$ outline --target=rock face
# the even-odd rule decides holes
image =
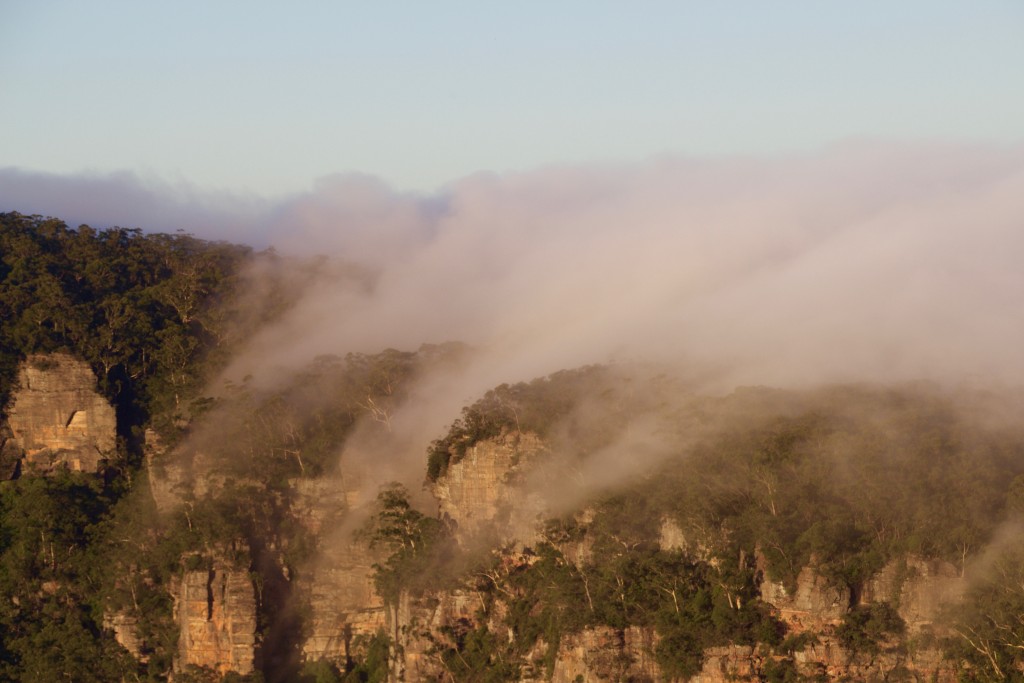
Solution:
[[[671,519],[663,518],[659,528],[659,545],[662,550],[684,550],[687,546],[687,540],[682,529],[680,527],[677,522]]]
[[[64,465],[74,471],[96,472],[104,458],[114,450],[116,443],[116,417],[114,409],[96,390],[96,378],[87,364],[66,354],[32,355],[22,364],[8,417],[8,424],[11,435],[4,447],[5,453],[24,457],[23,471],[48,472]]]
[[[654,659],[655,634],[652,629],[632,627],[621,630],[602,627],[583,631],[565,638],[560,645],[550,680],[554,683],[573,683],[580,680],[605,680],[642,682],[662,680],[660,669]]]
[[[543,450],[543,445],[536,436],[529,434],[511,434],[504,437],[481,442],[469,448],[463,458],[451,464],[445,475],[436,482],[433,489],[441,514],[451,519],[456,525],[458,537],[462,540],[489,530],[520,538],[532,536],[536,515],[543,508],[538,501],[528,499],[514,482],[524,467]]]
[[[395,653],[390,668],[390,681],[428,681],[442,679],[443,667],[436,651],[438,646],[448,644],[451,637],[458,633],[467,633],[477,625],[477,609],[482,605],[480,593],[467,590],[452,590],[414,599],[404,592],[398,602],[388,613],[388,632],[395,645]]]
[[[697,675],[690,679],[690,683],[722,683],[738,681],[756,681],[760,680],[761,659],[755,655],[755,647],[740,645],[709,648],[704,653],[704,660],[701,671]]]
[[[928,560],[920,557],[910,556],[889,563],[865,585],[861,598],[861,604],[888,601],[896,607],[899,614],[907,624],[910,634],[916,634],[927,630],[936,631],[941,613],[944,608],[963,599],[968,584],[951,563],[934,560]],[[934,635],[947,635],[944,631]]]
[[[256,606],[254,588],[248,572],[232,567],[229,563],[218,561],[208,570],[186,571],[182,577],[176,593],[176,618],[180,630],[178,667],[183,669],[189,666],[206,667],[222,673],[235,672],[245,675],[253,672],[256,628]]]
[[[306,624],[307,634],[302,650],[307,661],[315,661],[322,658],[343,664],[354,653],[355,642],[371,636],[386,627],[386,614],[383,600],[376,593],[373,581],[373,563],[376,559],[364,544],[351,543],[325,552],[319,564],[304,578],[299,578],[299,590],[308,597],[310,608]]]
[[[765,578],[761,585],[761,597],[763,601],[775,607],[779,612],[779,617],[798,630],[810,628],[819,628],[827,624],[837,622],[849,611],[851,596],[848,588],[831,583],[812,567],[804,567],[798,575],[795,592],[790,593],[782,583]]]
[[[103,620],[103,627],[113,632],[116,641],[134,657],[141,662],[148,662],[148,656],[143,653],[143,643],[137,632],[138,619],[130,614],[120,612],[110,615],[106,615]]]
[[[358,527],[357,500],[368,495],[349,480],[329,478],[291,482],[291,513],[317,546],[316,560],[284,575],[304,616],[295,642],[304,661],[330,660],[341,669],[366,657],[372,637],[384,632],[390,644],[389,681],[445,680],[453,651],[484,626],[489,637],[512,644],[516,636],[506,620],[512,608],[499,592],[489,592],[470,582],[414,598],[404,593],[395,604],[385,604],[373,585],[374,564],[382,560],[364,539],[351,533]],[[941,607],[963,596],[963,581],[951,565],[911,557],[892,563],[855,591],[827,579],[813,567],[803,567],[791,589],[765,578],[760,585],[761,597],[788,626],[788,635],[810,635],[796,651],[782,653],[765,645],[725,645],[705,650],[701,669],[690,682],[703,683],[776,680],[799,675],[809,680],[928,680],[951,683],[957,678],[951,664],[916,635],[937,631]],[[525,495],[523,482],[544,453],[544,445],[533,435],[513,434],[475,444],[432,486],[442,516],[451,520],[461,543],[489,533],[506,542],[500,559],[512,568],[527,566],[534,554],[524,552],[538,533],[536,525],[544,505]],[[217,560],[209,570],[184,572],[176,590],[176,618],[180,629],[178,671],[197,665],[222,673],[249,674],[270,655],[256,646],[257,604],[249,573],[227,560]],[[563,635],[555,648],[539,637],[528,652],[516,654],[520,681],[570,683],[578,681],[666,681],[655,656],[659,638],[654,628],[601,626]],[[844,649],[837,635],[837,626],[858,600],[860,604],[889,601],[907,622],[909,639],[885,641],[871,654]],[[585,509],[575,515],[577,533],[558,543],[566,561],[584,566],[594,553],[589,528],[595,513]],[[658,547],[705,558],[707,547],[692,538],[672,519],[656,519]],[[113,619],[107,625],[130,650],[133,623]],[[167,505],[174,505],[175,470],[163,472]],[[263,583],[259,607],[261,619],[275,619],[265,602],[267,585]],[[148,437],[151,467],[159,460],[159,445]]]
[[[317,561],[297,572],[295,580],[296,593],[307,606],[302,653],[307,662],[326,659],[342,666],[357,655],[360,644],[386,627],[386,614],[383,600],[376,592],[373,580],[373,564],[382,560],[369,546],[367,540],[352,538],[352,526],[346,523],[358,491],[349,490],[341,479],[331,478],[314,480],[297,480],[292,485],[294,493],[293,512],[300,523],[317,542]]]
[[[688,683],[753,683],[766,680],[789,680],[866,681],[871,682],[894,681],[931,681],[935,683],[954,683],[957,679],[956,673],[938,650],[922,649],[907,653],[898,649],[871,655],[853,653],[840,646],[833,638],[823,637],[816,643],[794,652],[791,659],[776,655],[770,655],[751,646],[734,645],[710,648],[705,651],[702,669]],[[800,678],[781,678],[788,669],[789,675]]]

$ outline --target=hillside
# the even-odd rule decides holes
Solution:
[[[713,395],[667,368],[626,363],[568,368],[546,377],[496,386],[436,423],[443,381],[472,369],[475,349],[456,343],[320,355],[296,372],[224,382],[222,372],[256,332],[281,319],[324,262],[282,263],[278,256],[183,235],[148,235],[136,230],[71,230],[55,219],[0,215],[0,393],[4,398],[0,500],[0,618],[0,678],[7,680],[341,681],[832,680],[1024,680],[1024,427],[1024,395],[1013,389],[919,384],[847,384],[798,389],[742,387]]]

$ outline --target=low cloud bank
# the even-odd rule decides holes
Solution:
[[[320,278],[281,324],[259,335],[229,373],[258,375],[261,369],[299,367],[318,354],[417,347],[424,342],[462,340],[482,350],[465,391],[477,393],[498,382],[523,380],[565,367],[612,360],[671,362],[712,389],[725,391],[739,384],[804,385],[830,381],[927,379],[1020,382],[1024,377],[1024,316],[1020,314],[1024,245],[1024,149],[930,144],[848,143],[815,155],[767,159],[660,160],[642,164],[553,167],[509,175],[480,174],[460,180],[435,197],[397,193],[373,178],[348,174],[322,179],[308,193],[275,202],[210,195],[146,183],[131,175],[83,178],[0,171],[2,209],[76,217],[163,230],[180,227],[204,237],[275,246],[280,252],[326,253],[373,271],[373,286],[354,288],[350,278]]]
[[[421,198],[398,195],[371,181],[344,179],[324,184],[278,211],[282,220],[266,229],[272,242],[286,244],[289,235],[302,234],[304,250],[315,247],[370,266],[376,273],[373,287],[357,290],[328,278],[317,283],[282,324],[257,338],[234,372],[302,363],[319,353],[415,347],[422,343],[461,339],[484,351],[470,375],[479,379],[477,390],[586,363],[625,360],[666,362],[720,391],[741,384],[804,385],[830,381],[979,380],[1017,383],[1024,379],[1024,317],[1019,313],[1024,271],[1018,264],[1024,249],[1024,151],[948,146],[849,145],[815,156],[768,160],[671,160],[630,166],[556,167],[507,176],[479,175],[454,183],[443,197]]]

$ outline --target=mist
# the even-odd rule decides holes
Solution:
[[[432,197],[403,193],[362,174],[342,174],[321,179],[305,194],[274,201],[235,198],[146,183],[133,176],[74,178],[4,172],[0,201],[19,196],[31,206],[10,209],[77,216],[122,215],[148,229],[168,229],[170,220],[202,237],[274,246],[281,254],[324,255],[364,274],[354,279],[349,268],[325,268],[305,282],[297,304],[275,324],[256,335],[214,385],[251,376],[258,383],[290,376],[319,355],[417,348],[423,343],[466,342],[476,351],[460,369],[446,367],[444,376],[425,376],[395,418],[394,457],[414,462],[461,408],[498,383],[521,381],[589,363],[654,363],[672,367],[694,390],[723,394],[745,384],[798,388],[838,382],[932,381],[1014,387],[1024,381],[1024,317],[1021,313],[1024,197],[1024,147],[850,142],[814,154],[774,158],[658,159],[643,163],[555,166],[505,175],[483,173],[460,179]]]
[[[1024,250],[1019,221],[1024,211],[1024,150],[932,145],[848,144],[814,156],[773,159],[665,160],[633,165],[548,168],[503,176],[482,174],[454,182],[442,196],[424,199],[400,195],[366,179],[329,181],[278,211],[282,221],[267,228],[271,243],[328,253],[373,269],[373,287],[359,289],[327,277],[315,283],[284,321],[256,338],[228,374],[257,374],[260,368],[293,368],[322,353],[416,347],[423,342],[463,341],[483,351],[473,375],[481,379],[477,390],[587,363],[637,359],[671,364],[719,392],[744,384],[799,386],[838,381],[975,380],[1020,383],[1024,367],[1018,351],[1024,332],[1018,299],[1024,280],[1017,258]]]

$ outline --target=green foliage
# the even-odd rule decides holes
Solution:
[[[210,361],[218,359],[217,349],[229,335],[225,301],[232,296],[240,266],[252,257],[247,247],[203,241],[183,233],[144,235],[140,230],[119,228],[96,231],[85,225],[74,231],[57,219],[8,213],[0,215],[0,320],[0,347],[6,350],[0,363],[1,387],[9,387],[18,359],[30,353],[69,350],[88,361],[99,378],[99,389],[117,405],[123,437],[130,436],[129,427],[142,424],[149,416],[172,414],[199,385]]]
[[[778,647],[778,651],[786,655],[791,655],[808,647],[819,643],[819,639],[816,634],[808,631],[790,635],[785,638]]]
[[[444,437],[433,442],[428,449],[427,478],[434,482],[447,471],[449,464],[462,458],[469,447],[481,441],[509,433],[531,432],[542,436],[550,434],[553,429],[567,425],[566,420],[579,405],[581,397],[603,395],[608,401],[610,375],[606,367],[589,366],[579,369],[561,371],[547,377],[536,379],[528,383],[503,384],[487,392],[483,398],[463,409],[461,417],[454,422]],[[584,450],[600,433],[590,425],[588,429],[573,434],[574,441]]]
[[[343,678],[342,672],[331,662],[323,659],[320,659],[313,662],[307,662],[302,667],[300,683],[341,683],[347,678]]]
[[[730,643],[778,642],[781,626],[758,600],[754,568],[748,564],[733,571],[688,558],[683,552],[662,550],[649,538],[649,525],[625,522],[637,508],[627,495],[608,498],[599,507],[593,522],[583,530],[565,521],[548,523],[548,539],[527,552],[523,562],[510,568],[507,560],[497,556],[491,567],[477,573],[488,580],[476,586],[506,604],[504,621],[513,636],[510,644],[494,643],[485,660],[522,664],[522,657],[544,643],[544,664],[550,676],[560,644],[569,635],[591,627],[605,626],[620,630],[635,626],[654,628],[660,636],[654,654],[665,676],[684,678],[699,672],[705,648]],[[590,559],[577,565],[569,561],[555,543],[570,542],[581,532],[594,541]]]
[[[375,572],[374,579],[378,593],[390,604],[396,604],[401,593],[406,591],[413,595],[421,595],[424,591],[438,586],[446,576],[450,576],[449,566],[455,554],[454,541],[447,529],[439,520],[424,515],[412,507],[408,501],[408,492],[401,484],[393,483],[381,489],[376,503],[378,511],[369,531],[371,546],[385,551],[388,557],[382,562],[374,565]]]
[[[1024,460],[1019,454],[1020,435],[980,430],[965,421],[954,403],[928,387],[897,390],[844,387],[803,394],[762,391],[738,393],[715,407],[725,425],[709,431],[687,454],[684,468],[669,460],[646,493],[685,528],[700,530],[701,542],[726,555],[759,549],[767,559],[769,576],[792,587],[801,568],[813,563],[829,579],[855,588],[891,560],[910,553],[959,563],[980,550],[1007,509],[1008,484],[1024,470]]]
[[[542,640],[548,645],[548,667],[553,666],[553,658],[563,635],[577,632],[589,623],[594,623],[593,605],[588,597],[587,577],[582,574],[550,542],[537,545],[529,564],[517,567],[512,571],[503,573],[493,570],[489,572],[495,589],[501,589],[514,598],[509,605],[507,622],[514,635],[514,652],[521,655],[529,651],[538,640]]]
[[[449,646],[441,649],[440,656],[446,670],[452,680],[478,683],[498,683],[504,681],[516,681],[520,679],[518,666],[504,657],[501,640],[483,624],[475,625],[468,619],[460,619],[453,623],[442,628],[442,632],[450,642]]]
[[[847,613],[836,630],[836,634],[842,646],[852,651],[873,654],[878,653],[888,641],[903,635],[906,630],[906,625],[894,608],[886,601],[863,606],[856,606]]]
[[[913,554],[961,563],[982,548],[1005,513],[1017,511],[1023,464],[1020,433],[977,429],[949,399],[928,386],[891,389],[840,387],[802,394],[751,389],[720,400],[693,400],[676,406],[680,443],[687,444],[683,458],[665,458],[659,468],[597,501],[592,521],[554,520],[546,527],[547,542],[535,546],[529,562],[513,570],[492,566],[483,585],[508,607],[506,621],[514,636],[511,645],[494,645],[507,661],[515,661],[544,642],[548,666],[564,636],[592,626],[654,626],[660,636],[654,653],[666,676],[686,677],[698,672],[705,648],[728,643],[763,644],[777,649],[765,673],[771,680],[796,680],[792,654],[808,644],[800,638],[785,638],[784,628],[759,599],[760,557],[766,561],[768,576],[793,588],[800,569],[811,564],[829,580],[856,590],[890,561]],[[497,389],[463,411],[463,418],[430,449],[428,477],[435,480],[476,441],[522,430],[549,434],[549,443],[569,430],[582,405],[611,386],[590,368],[580,375],[594,382],[589,393],[573,394],[581,385],[562,377]],[[905,627],[891,605],[884,603],[852,610],[837,631],[842,641],[854,651],[876,652],[899,641]],[[672,519],[683,531],[689,550],[703,556],[661,550],[655,520]],[[572,452],[572,440],[561,441],[583,469],[595,445],[609,442],[614,426]],[[569,563],[560,551],[586,539],[594,544],[586,562]],[[538,413],[531,412],[531,400],[556,394]],[[622,410],[602,413],[625,421],[632,413]],[[601,400],[617,401],[613,392]]]
[[[425,362],[420,354],[389,349],[376,355],[348,354],[344,359],[333,356],[320,356],[289,381],[267,388],[256,388],[245,382],[227,387],[226,395],[218,401],[207,401],[203,408],[209,421],[217,423],[217,429],[194,434],[193,438],[204,451],[214,455],[225,475],[249,478],[255,471],[265,482],[283,485],[292,477],[314,477],[335,472],[341,447],[360,419],[376,428],[376,434],[386,434],[390,429],[391,416],[405,397],[406,388]]]
[[[1024,681],[1024,583],[1024,545],[1019,534],[1019,528],[1015,528],[1013,539],[993,551],[990,566],[986,567],[954,614],[953,635],[946,644],[946,650],[962,665],[961,680],[976,682],[996,680]]]
[[[516,561],[496,553],[481,559],[458,550],[443,523],[414,509],[404,488],[383,488],[369,535],[383,559],[376,565],[376,588],[393,605],[403,591],[418,597],[457,582],[483,593],[480,615],[453,623],[437,641],[437,653],[454,680],[516,680],[526,657],[540,650],[549,676],[564,638],[588,627],[648,626],[659,633],[655,656],[666,676],[684,678],[699,671],[703,650],[714,645],[763,643],[775,649],[763,672],[766,680],[789,681],[796,676],[792,655],[807,645],[800,635],[788,637],[757,596],[762,556],[768,576],[792,586],[800,569],[811,563],[831,581],[856,588],[888,562],[911,553],[967,564],[992,538],[1000,522],[1024,514],[1024,439],[1019,432],[972,426],[949,398],[931,387],[840,387],[801,394],[750,388],[728,397],[667,404],[607,368],[587,367],[524,383],[499,386],[469,407],[428,453],[427,477],[436,481],[478,441],[529,432],[541,435],[580,471],[639,414],[657,412],[667,430],[657,436],[679,453],[592,503],[593,516],[551,521],[545,538]],[[124,461],[103,479],[73,475],[0,483],[0,680],[158,680],[168,672],[177,643],[168,588],[173,576],[231,551],[223,539],[239,539],[238,556],[258,573],[262,635],[291,628],[284,618],[288,583],[279,564],[296,565],[313,544],[295,517],[290,479],[330,474],[355,423],[364,419],[384,436],[409,384],[424,366],[454,351],[438,348],[319,358],[292,381],[267,389],[242,382],[217,399],[198,396],[198,388],[244,335],[289,305],[275,284],[265,293],[266,307],[253,312],[239,306],[240,268],[256,259],[245,247],[201,241],[188,235],[145,235],[139,230],[71,230],[55,219],[0,213],[0,406],[10,390],[18,361],[31,353],[67,350],[87,359],[97,374],[99,388],[117,405]],[[948,649],[963,666],[965,680],[1011,679],[1023,670],[1024,552],[1004,548],[961,608]],[[159,519],[137,476],[139,427],[155,425],[169,443],[200,413],[217,427],[189,435],[214,462],[215,486],[167,519]],[[904,633],[893,606],[881,603],[852,610],[835,632],[842,643],[857,652],[876,653]],[[308,662],[300,675],[307,681],[383,681],[387,676],[388,639],[380,634],[355,646],[343,672],[328,662]],[[148,666],[131,661],[102,625],[103,613],[135,617]],[[686,539],[686,550],[663,549],[657,529],[664,518],[676,522]],[[570,561],[567,549],[585,540],[591,551]],[[491,630],[498,601],[504,604],[501,635]],[[181,680],[211,680],[212,672],[193,671]]]
[[[109,506],[108,491],[93,477],[63,472],[48,478],[18,480],[0,484],[0,594],[6,597],[0,603],[0,679],[16,681],[58,680],[71,676],[74,680],[91,681],[120,680],[122,676],[135,675],[137,664],[102,630],[97,578],[104,569],[92,542],[98,537]]]
[[[353,649],[362,655],[347,663],[347,670],[342,680],[346,683],[385,683],[388,677],[389,667],[389,658],[391,643],[390,639],[383,631],[379,631],[371,637],[359,636],[354,639]]]
[[[806,680],[799,674],[794,660],[790,657],[784,657],[782,658],[768,658],[765,662],[762,673],[762,680],[766,683],[796,683]]]

